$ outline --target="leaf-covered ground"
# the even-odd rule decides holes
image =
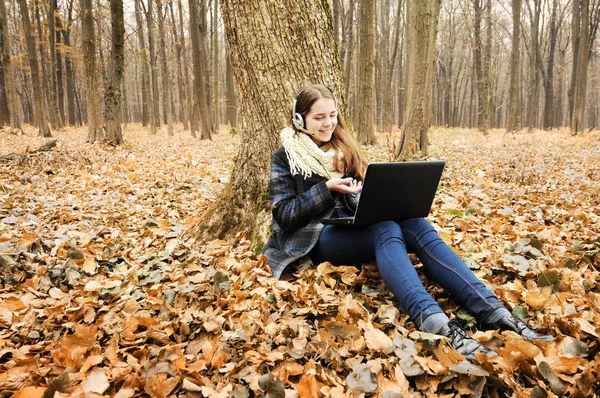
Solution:
[[[301,272],[292,281],[273,280],[264,259],[252,252],[243,232],[234,241],[215,241],[193,247],[180,241],[180,234],[215,198],[228,179],[239,138],[223,130],[208,143],[179,132],[174,137],[152,136],[138,126],[125,129],[126,146],[86,145],[84,128],[55,133],[59,145],[50,151],[32,152],[44,142],[29,130],[22,137],[0,133],[0,395],[21,397],[64,396],[172,396],[249,397],[269,391],[273,398],[281,381],[287,396],[312,397],[373,396],[377,397],[462,396],[597,396],[600,390],[600,279],[600,133],[594,132],[574,137],[562,131],[509,134],[497,130],[486,136],[470,130],[438,130],[432,133],[430,157],[448,161],[430,219],[441,234],[512,311],[527,319],[530,325],[557,337],[552,343],[530,343],[509,332],[477,331],[474,320],[434,283],[424,283],[447,313],[460,319],[478,340],[495,349],[501,356],[471,364],[435,337],[419,334],[381,282],[375,264],[363,264],[362,268],[321,266]],[[379,145],[365,149],[371,160],[388,160],[394,136],[378,135]]]

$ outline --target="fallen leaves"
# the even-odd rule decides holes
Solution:
[[[218,194],[228,177],[239,138],[221,132],[210,142],[199,141],[179,132],[174,138],[148,135],[145,131],[130,127],[125,133],[127,145],[120,148],[85,144],[85,129],[57,132],[59,146],[48,152],[26,155],[21,163],[0,163],[0,273],[0,394],[33,397],[42,395],[61,378],[67,382],[56,396],[178,396],[245,397],[274,393],[259,381],[268,374],[276,378],[278,394],[303,397],[338,397],[361,394],[388,398],[448,395],[506,395],[543,393],[591,396],[598,389],[600,304],[599,290],[600,206],[597,195],[600,178],[600,151],[597,132],[575,137],[559,132],[538,132],[508,137],[497,131],[485,137],[472,131],[442,130],[432,133],[431,155],[448,161],[430,218],[440,234],[510,309],[528,318],[528,323],[558,336],[551,343],[527,342],[510,332],[478,332],[475,337],[501,355],[478,364],[469,363],[437,336],[418,332],[380,280],[375,264],[338,267],[325,263],[299,273],[287,282],[273,279],[264,258],[252,252],[244,233],[229,241],[218,240],[193,248],[178,241],[179,234]],[[433,283],[423,280],[445,311],[469,324],[477,323]],[[39,137],[0,137],[9,144],[0,151],[16,152],[39,145]],[[383,144],[366,150],[372,160],[386,160],[390,149]]]

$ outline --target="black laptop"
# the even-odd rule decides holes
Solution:
[[[354,217],[334,218],[327,219],[320,221],[326,225],[368,225],[382,221],[400,221],[412,218],[420,218],[428,216],[446,161],[419,161],[411,162],[370,163],[367,168],[362,190]]]

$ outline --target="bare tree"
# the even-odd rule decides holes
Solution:
[[[399,159],[404,159],[415,155],[419,152],[426,154],[428,143],[427,133],[431,124],[434,63],[434,55],[437,33],[437,24],[440,8],[439,0],[410,0],[408,4],[408,14],[409,38],[407,59],[408,63],[408,78],[406,100],[401,142],[397,148],[395,156]]]
[[[124,73],[124,33],[123,0],[109,0],[110,8],[112,30],[111,41],[111,54],[109,64],[109,75],[107,80],[107,84],[104,96],[105,104],[105,109],[106,139],[113,144],[118,145],[123,144],[121,121],[121,85]]]
[[[80,0],[80,7],[82,15],[82,30],[83,52],[86,86],[87,119],[88,131],[88,136],[87,141],[91,143],[104,138],[104,133],[101,128],[100,123],[100,106],[98,90],[98,83],[96,53],[96,45],[92,4],[92,0]]]
[[[7,20],[5,0],[0,0],[0,42],[1,58],[4,70],[4,75],[6,90],[7,104],[9,116],[9,122],[11,129],[17,130],[21,130],[21,123],[20,118],[19,105],[16,88],[16,79],[12,62]]]
[[[168,71],[167,62],[165,38],[164,19],[166,12],[166,7],[163,8],[163,0],[156,0],[159,29],[159,37],[161,64],[163,99],[163,107],[166,111],[166,116],[168,129],[168,133],[171,137],[174,135],[173,130],[173,114],[171,106],[172,104],[172,98],[171,85]]]
[[[375,49],[374,45],[375,15],[375,0],[362,0],[359,6],[359,35],[360,39],[359,46],[358,100],[356,112],[356,124],[358,141],[362,144],[372,144],[376,143],[374,131],[374,53]]]
[[[156,124],[154,118],[150,118],[149,113],[151,109],[154,109],[153,104],[152,94],[150,90],[150,74],[148,66],[147,52],[144,35],[143,20],[143,12],[140,4],[141,0],[135,0],[136,28],[138,38],[140,59],[142,74],[142,80],[141,84],[142,92],[142,125],[145,126],[150,123],[151,134],[156,134]]]
[[[195,120],[201,120],[201,133],[200,135],[202,139],[211,139],[211,134],[212,128],[208,114],[208,110],[205,81],[206,79],[204,60],[206,59],[203,49],[204,47],[201,39],[200,30],[200,25],[198,7],[196,0],[189,0],[190,16],[190,34],[192,49],[192,54],[194,73],[194,95],[195,101],[193,109]]]
[[[333,31],[328,21],[331,16],[329,7],[326,2],[311,0],[286,0],[256,3],[243,0],[222,0],[221,5],[229,54],[238,85],[242,110],[242,141],[228,185],[214,204],[186,234],[197,239],[215,236],[228,237],[241,230],[250,231],[255,246],[260,247],[270,231],[270,212],[268,208],[268,170],[272,153],[279,144],[278,134],[283,126],[289,122],[291,99],[300,87],[309,82],[317,82],[325,84],[337,93],[340,106],[345,111],[345,97],[342,89],[341,70],[337,53],[330,50],[334,44]],[[317,55],[313,57],[286,57],[286,62],[280,62],[280,55],[296,53]],[[262,22],[265,15],[269,16],[269,25]]]
[[[28,52],[29,64],[31,71],[31,77],[33,86],[34,104],[34,113],[37,126],[39,130],[39,136],[44,137],[51,137],[51,132],[49,127],[44,96],[42,89],[42,82],[40,78],[38,60],[35,45],[35,39],[32,27],[26,0],[18,0],[21,13],[23,26],[25,33]]]
[[[520,66],[519,62],[520,56],[520,24],[521,6],[522,0],[512,0],[513,19],[512,44],[510,68],[510,89],[508,99],[508,110],[506,130],[509,132],[519,130],[521,126],[520,88]]]

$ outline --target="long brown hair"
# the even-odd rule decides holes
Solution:
[[[367,164],[358,144],[352,135],[344,127],[344,121],[339,110],[337,116],[337,123],[332,136],[328,144],[336,151],[334,166],[337,171],[363,181]],[[299,113],[304,119],[308,113],[312,106],[318,99],[325,98],[329,98],[334,100],[337,108],[337,100],[332,90],[323,85],[317,84],[310,84],[301,89],[296,98],[295,105],[295,113]],[[339,156],[340,152],[343,156]]]

